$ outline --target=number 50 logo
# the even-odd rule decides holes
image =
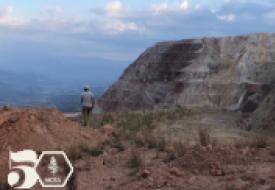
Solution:
[[[13,152],[9,152],[9,165],[10,171],[8,175],[8,184],[16,189],[29,189],[35,186],[38,180],[42,187],[65,187],[66,184],[73,172],[73,168],[69,160],[66,155],[63,151],[43,151],[41,155],[37,158],[36,152],[32,150],[23,150],[25,151]]]

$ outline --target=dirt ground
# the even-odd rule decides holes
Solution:
[[[206,190],[271,190],[275,189],[275,144],[272,138],[274,134],[267,135],[266,133],[259,135],[260,132],[250,132],[239,129],[239,117],[228,113],[203,112],[190,114],[182,119],[168,119],[153,123],[157,126],[149,133],[142,133],[138,132],[135,136],[123,142],[125,150],[120,150],[117,147],[110,145],[105,148],[103,154],[97,157],[86,155],[83,160],[79,160],[77,163],[79,167],[76,173],[74,184],[76,189],[91,189],[95,190],[110,189],[119,189],[123,190],[134,189],[139,190],[143,189],[184,190],[197,190],[201,189]],[[208,145],[202,146],[201,138],[198,131],[205,129],[208,133],[204,136],[209,136]],[[162,137],[166,143],[160,145],[154,141],[162,142]]]
[[[1,154],[0,164],[5,165],[7,159],[3,159],[8,148],[33,148],[41,150],[45,148],[57,149],[63,148],[72,162],[75,170],[66,187],[55,189],[78,190],[139,190],[146,189],[153,190],[157,189],[172,190],[275,190],[275,151],[274,134],[265,132],[249,132],[239,128],[239,117],[230,113],[211,112],[199,111],[191,112],[181,111],[144,115],[97,115],[93,116],[93,128],[81,128],[80,118],[74,118],[74,122],[64,117],[62,113],[51,110],[30,109],[12,109],[8,111],[3,111],[0,116]],[[32,189],[44,189],[38,185]],[[10,139],[16,138],[15,145]],[[4,184],[5,177],[0,177]],[[7,173],[2,171],[3,176]],[[28,136],[27,140],[23,139]],[[47,188],[50,190],[55,188]]]
[[[78,163],[84,166],[78,170],[74,183],[77,189],[126,189],[195,189],[205,189],[209,190],[222,189],[227,190],[231,189],[264,190],[271,190],[275,188],[275,167],[274,148],[260,149],[240,149],[225,147],[216,147],[211,150],[205,150],[202,148],[188,148],[183,156],[170,161],[165,160],[167,156],[164,152],[156,156],[156,150],[139,149],[135,150],[140,155],[144,163],[140,168],[129,168],[127,163],[131,158],[132,150],[125,151],[118,153],[113,150],[97,158],[89,157]]]

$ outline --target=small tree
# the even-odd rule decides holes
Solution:
[[[55,175],[58,171],[58,165],[55,157],[53,155],[50,160],[50,162],[48,166],[48,168],[53,175]]]

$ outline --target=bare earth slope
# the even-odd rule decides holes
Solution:
[[[100,140],[101,137],[92,129],[86,129],[80,128],[80,125],[65,118],[63,113],[54,110],[42,108],[8,108],[8,110],[2,109],[0,107],[0,169],[1,167],[0,175],[0,179],[7,175],[8,167],[8,159],[9,151],[21,151],[25,149],[31,149],[37,151],[45,151],[68,150],[69,147],[78,145],[84,143],[93,144]]]
[[[253,35],[231,37],[194,39],[159,43],[148,49],[132,64],[128,67],[118,81],[100,98],[99,105],[103,111],[115,111],[138,110],[180,106],[187,107],[205,107],[223,109],[234,111],[239,110],[243,112],[254,112],[261,103],[264,98],[268,95],[274,86],[275,78],[275,34],[251,34]]]

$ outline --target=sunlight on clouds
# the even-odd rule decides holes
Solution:
[[[162,2],[158,4],[154,4],[152,5],[152,9],[154,14],[158,14],[166,12],[171,12],[184,11],[188,9],[189,5],[188,0],[183,0],[179,1],[175,4],[169,4],[166,2]]]
[[[120,1],[116,0],[111,0],[107,3],[106,7],[106,11],[108,15],[115,15],[119,14],[122,10],[122,3]]]
[[[157,14],[161,12],[166,11],[168,8],[168,4],[165,2],[161,2],[163,3],[157,4],[152,5],[152,9],[155,14]]]
[[[176,39],[200,37],[200,36],[231,35],[254,32],[274,32],[275,14],[275,4],[273,0],[262,0],[262,1],[250,0],[149,0],[145,2],[141,1],[108,0],[102,1],[90,1],[86,4],[75,1],[58,1],[57,6],[55,1],[48,1],[42,4],[39,0],[33,0],[34,5],[24,6],[20,3],[13,2],[12,6],[0,7],[0,41],[4,40],[9,41],[17,48],[18,41],[23,41],[27,44],[35,43],[46,49],[49,43],[53,47],[57,46],[68,55],[75,53],[82,57],[106,56],[110,59],[118,60],[127,52],[135,48],[139,54],[142,49],[156,42]],[[102,55],[101,52],[110,52],[120,47],[114,55],[110,54]],[[94,55],[88,53],[92,48]],[[98,47],[101,43],[104,47],[100,49]],[[75,45],[70,51],[71,44]],[[122,59],[129,60],[129,56]],[[49,48],[49,51],[56,52]],[[235,27],[233,31],[231,27]]]
[[[109,0],[106,5],[105,8],[105,10],[107,14],[105,18],[100,18],[101,22],[102,23],[106,23],[101,26],[99,26],[100,29],[104,31],[104,33],[114,35],[124,32],[129,31],[136,31],[139,29],[137,24],[134,22],[126,19],[122,17],[127,15],[128,14],[125,15],[126,12],[123,12],[123,7],[122,3],[118,0]]]
[[[8,6],[4,8],[5,9],[0,10],[1,11],[0,15],[1,13],[1,16],[5,16],[9,15],[13,13],[14,9],[12,6]]]
[[[113,21],[115,22],[110,22],[105,25],[104,30],[108,32],[108,33],[115,34],[122,32],[129,31],[129,30],[132,31],[138,30],[138,27],[136,23],[132,22],[127,22],[117,21]]]
[[[52,7],[48,7],[46,10],[47,13],[51,15],[57,16],[58,15],[63,15],[64,13],[64,9],[62,7],[58,6],[54,6]]]
[[[180,9],[183,10],[187,10],[188,8],[188,1],[186,0],[182,0],[182,2],[180,4]]]
[[[12,27],[16,27],[25,25],[28,21],[26,19],[19,17],[13,16],[14,8],[12,6],[8,6],[2,9],[0,9],[0,25],[3,25]]]
[[[234,22],[236,19],[236,15],[232,14],[227,14],[229,15],[223,15],[217,16],[218,19],[226,22]]]
[[[169,12],[167,11],[171,12],[184,11],[188,9],[189,5],[188,0],[182,0],[177,3],[175,4],[169,4],[166,2],[162,2],[158,4],[154,4],[152,5],[152,9],[154,14],[160,14],[158,13]]]
[[[203,8],[202,7],[201,4],[196,4],[194,7],[195,10],[199,10]]]

